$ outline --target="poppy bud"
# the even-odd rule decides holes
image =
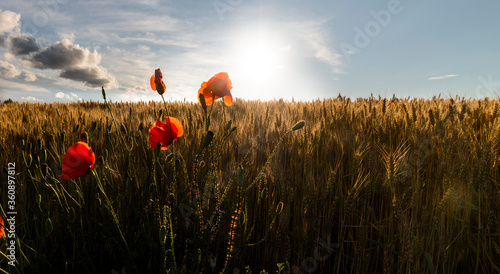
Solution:
[[[244,170],[242,165],[239,165],[238,169],[237,170],[237,181],[238,185],[240,188],[243,187],[245,174],[244,175]]]
[[[65,134],[63,131],[60,135],[61,144],[64,144],[65,140]]]
[[[47,176],[48,166],[46,163],[42,163],[44,164],[41,164],[41,172],[43,177],[45,178]]]
[[[305,126],[305,121],[303,120],[301,120],[292,127],[292,131],[298,130]]]
[[[28,168],[30,167],[32,162],[32,158],[31,154],[28,154],[28,156],[26,160],[26,164]]]
[[[53,226],[52,222],[50,218],[47,218],[46,222],[45,223],[46,234],[47,236],[51,234],[53,230]]]
[[[40,152],[40,158],[41,162],[46,162],[47,160],[47,151],[44,149],[43,148]]]
[[[174,203],[175,201],[175,194],[174,193],[170,193],[168,198],[170,202],[170,203]]]
[[[276,209],[276,213],[279,214],[280,214],[283,209],[284,204],[282,203],[284,202],[279,202],[279,203]]]
[[[86,133],[85,131],[81,133],[80,136],[80,140],[85,143],[87,143],[88,139],[88,136],[87,131]]]
[[[35,167],[39,165],[40,161],[40,159],[37,153],[36,153],[34,154],[33,155],[33,162],[35,166]]]
[[[214,135],[212,131],[208,131],[205,135],[203,141],[201,150],[202,150],[209,146],[212,140]]]
[[[123,125],[125,124],[121,124],[120,128],[121,132],[125,135],[127,135],[127,131],[125,126]]]
[[[261,199],[263,200],[267,198],[268,193],[268,189],[266,188],[264,188],[261,193]]]
[[[94,120],[91,125],[90,132],[90,134],[93,134],[95,132],[97,124]]]
[[[176,159],[174,163],[174,167],[176,172],[178,172],[180,169],[180,160],[178,159]]]
[[[163,77],[163,76],[160,69],[159,68],[155,70],[155,73],[150,79],[151,88],[156,91],[157,91],[159,95],[162,95],[165,91],[166,87],[162,79]]]
[[[36,203],[39,207],[41,204],[42,198],[41,194],[38,194],[36,198]]]
[[[234,132],[237,128],[235,125],[233,128],[232,126],[230,133]]]
[[[106,99],[106,95],[103,85],[102,87],[102,94],[105,101]]]
[[[261,142],[261,137],[260,136],[256,136],[256,139],[255,137],[257,145],[259,145]]]
[[[202,107],[205,113],[207,112],[207,107],[204,95],[200,93],[199,96],[199,100]]]
[[[231,128],[231,126],[232,120],[229,120],[226,125],[225,130],[225,131],[229,131]]]

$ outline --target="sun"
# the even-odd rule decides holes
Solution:
[[[264,43],[259,43],[254,45],[250,45],[244,48],[241,53],[241,59],[239,64],[241,72],[245,74],[247,77],[249,76],[256,81],[264,81],[271,77],[276,70],[280,68],[278,57],[278,52],[273,48],[269,46]]]
[[[254,83],[263,83],[275,76],[283,67],[284,56],[283,43],[277,34],[267,31],[261,29],[257,30],[250,28],[249,29],[241,30],[239,35],[234,44],[232,44],[231,57],[230,61],[233,65],[234,73],[241,75],[242,78],[249,79]]]

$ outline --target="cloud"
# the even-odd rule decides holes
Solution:
[[[96,50],[92,52],[88,49],[76,44],[65,38],[35,53],[30,54],[28,57],[24,58],[31,66],[40,69],[61,70],[59,76],[62,78],[82,82],[87,86],[93,88],[102,86],[113,87],[117,86],[116,80],[108,73],[106,69],[100,66],[101,56]]]
[[[114,84],[112,79],[110,79],[107,72],[104,68],[97,66],[93,67],[83,68],[74,68],[65,70],[61,72],[60,77],[67,79],[84,82],[86,86],[93,87],[109,86],[109,84]]]
[[[130,87],[125,89],[126,94],[127,93],[144,94],[148,94],[152,93],[152,90],[149,89],[149,90],[142,86],[133,86],[135,87]]]
[[[4,61],[0,60],[0,75],[1,75],[7,78],[13,78],[19,76],[21,73],[22,72],[18,69],[12,64],[6,61]]]
[[[431,77],[427,79],[429,80],[440,80],[448,78],[456,77],[459,75],[454,74],[451,74],[447,75],[441,76]]]
[[[28,82],[33,82],[37,80],[38,79],[36,75],[30,72],[26,71],[24,71],[23,74],[25,78],[23,79]]]
[[[9,37],[9,52],[13,54],[18,56],[23,55],[27,55],[33,52],[36,52],[40,50],[35,38],[30,35],[22,34],[21,35]]]
[[[59,99],[63,99],[76,100],[82,100],[78,95],[74,93],[70,93],[69,95],[62,92],[59,92],[55,94],[55,97]]]
[[[33,85],[20,83],[12,81],[5,80],[0,78],[0,87],[5,87],[5,89],[16,89],[29,92],[49,92],[49,90],[38,85]]]
[[[43,99],[39,99],[32,96],[27,96],[29,97],[21,97],[22,100],[27,101],[31,101],[40,102],[44,101]]]
[[[306,44],[306,46],[310,48],[314,54],[314,57],[323,62],[327,64],[332,68],[332,72],[337,73],[343,73],[343,71],[339,68],[342,64],[342,55],[335,52],[332,48],[331,42],[331,38],[329,33],[326,29],[325,25],[329,20],[319,19],[317,20],[311,20],[303,22],[297,23],[292,23],[291,28],[295,30],[298,35]]]
[[[69,96],[62,92],[59,92],[55,94],[55,97],[58,98],[65,98],[66,95],[69,99]]]
[[[73,44],[69,39],[63,39],[33,55],[30,59],[33,66],[40,69],[67,69],[85,66],[95,66],[101,61],[101,57],[95,50],[91,53],[88,49],[80,47],[78,44]]]
[[[4,45],[5,41],[4,40],[4,34],[12,32],[19,32],[20,26],[20,14],[10,11],[2,11],[0,8],[0,45]]]

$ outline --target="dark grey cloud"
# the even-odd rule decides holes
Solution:
[[[29,58],[31,63],[35,68],[44,69],[67,69],[88,66],[96,66],[100,60],[100,55],[95,51],[91,53],[88,49],[79,46],[66,39],[62,40],[38,52]]]
[[[71,80],[84,82],[87,86],[95,88],[96,87],[106,86],[112,82],[107,73],[106,70],[98,66],[94,67],[82,68],[77,68],[69,69],[65,70],[60,73],[60,77]]]
[[[15,55],[27,55],[33,52],[38,52],[40,49],[37,43],[35,38],[29,35],[23,35],[25,34],[22,35],[9,37],[9,51]]]
[[[102,57],[95,50],[92,52],[88,49],[75,44],[66,38],[45,48],[32,53],[23,58],[29,62],[34,68],[42,69],[61,70],[59,77],[67,79],[82,82],[87,86],[94,88],[104,86],[116,86],[116,82],[112,76],[102,67],[98,65]]]

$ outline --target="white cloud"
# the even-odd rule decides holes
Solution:
[[[429,80],[440,80],[448,78],[456,77],[459,75],[454,74],[451,74],[447,75],[441,76],[431,77],[427,79]]]
[[[69,94],[69,95],[62,92],[59,92],[55,94],[55,97],[59,99],[65,99],[81,101],[82,99],[77,94],[73,93],[73,92]]]
[[[68,97],[65,93],[61,92],[59,92],[55,94],[55,97],[58,98],[65,98],[67,96],[69,99],[69,95]]]
[[[311,20],[297,23],[297,22],[292,23],[290,28],[295,30],[298,35],[312,51],[314,53],[314,57],[323,62],[329,65],[334,73],[344,73],[340,67],[342,64],[342,55],[333,51],[330,33],[325,25],[330,20],[318,19],[316,20]]]
[[[156,92],[155,92],[150,89],[149,90],[147,89],[143,86],[135,86],[133,87],[129,87],[125,89],[125,92],[129,93],[140,94],[156,94]]]
[[[22,72],[18,69],[12,64],[6,61],[4,61],[0,60],[0,75],[1,75],[7,78],[13,78],[19,76],[21,73]]]
[[[39,99],[32,96],[27,96],[29,97],[21,97],[22,100],[27,101],[41,102],[45,100],[41,99]]]
[[[26,71],[24,73],[24,78],[25,76],[24,80],[28,82],[33,82],[37,80],[37,76],[34,74],[30,72]]]
[[[4,11],[0,10],[0,36],[2,36],[6,33],[13,32],[17,32],[19,31],[20,23],[20,14],[10,11]]]

